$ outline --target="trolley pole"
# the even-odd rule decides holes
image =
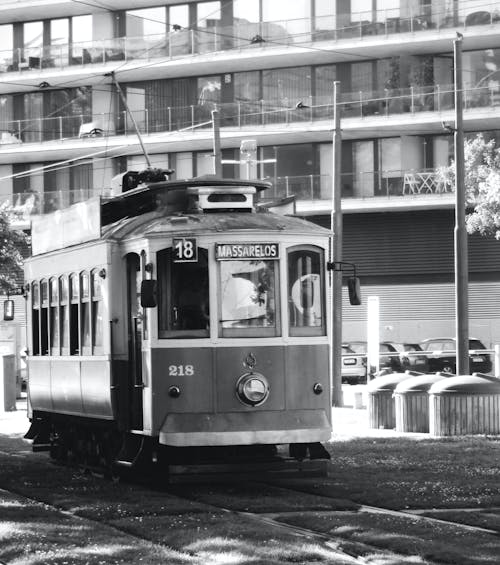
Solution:
[[[465,218],[465,187],[464,154],[463,105],[462,54],[462,36],[458,35],[454,42],[454,80],[455,84],[454,93],[455,115],[454,149],[455,155],[455,218],[454,241],[455,271],[455,307],[456,325],[457,375],[469,375],[469,338],[468,315],[468,245]]]
[[[338,102],[340,87],[340,81],[335,81],[333,87],[334,128],[332,148],[333,152],[332,167],[332,196],[331,229],[333,240],[331,248],[331,262],[342,262],[342,247],[343,221],[341,203],[341,141],[340,110]],[[341,383],[342,353],[342,271],[333,269],[332,274],[332,384],[332,406],[343,406],[343,399]]]
[[[222,170],[222,160],[220,132],[220,118],[218,110],[212,110],[213,136],[213,142],[214,174],[221,179],[223,175]]]

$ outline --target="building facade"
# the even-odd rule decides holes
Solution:
[[[411,342],[438,335],[454,335],[453,240],[454,190],[440,182],[436,171],[453,159],[453,137],[443,126],[454,121],[453,44],[457,31],[463,35],[464,125],[467,135],[481,133],[494,140],[500,137],[500,2],[484,0],[241,0],[160,3],[153,0],[116,0],[107,3],[54,0],[6,0],[0,4],[0,200],[11,202],[21,217],[56,209],[96,195],[108,195],[113,175],[147,165],[136,134],[138,128],[153,166],[175,169],[174,178],[186,178],[213,172],[212,110],[220,111],[223,173],[228,177],[260,177],[272,181],[271,199],[295,195],[297,213],[329,227],[332,195],[333,81],[339,81],[342,137],[342,205],[344,213],[344,259],[356,264],[365,296],[380,296],[382,339]],[[500,244],[471,235],[469,239],[470,293],[470,332],[489,346],[500,342]],[[346,301],[343,310],[345,339],[366,339],[366,306],[351,308]],[[255,140],[255,153],[248,161],[240,147],[247,140]],[[124,105],[116,84],[127,99]]]

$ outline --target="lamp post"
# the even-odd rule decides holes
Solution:
[[[463,91],[462,68],[462,35],[457,33],[457,39],[454,40],[454,78],[455,86],[454,90],[455,118],[454,146],[455,156],[455,217],[454,240],[455,274],[455,306],[456,328],[456,372],[460,375],[465,375],[469,373],[469,342],[468,311],[468,247],[465,217],[464,143],[463,118]]]

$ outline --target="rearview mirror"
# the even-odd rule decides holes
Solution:
[[[4,301],[4,307],[3,320],[6,321],[12,321],[14,318],[14,302],[12,299],[8,299]]]
[[[146,308],[157,307],[157,281],[152,279],[142,280],[141,287],[141,291],[140,296],[141,306]]]
[[[349,296],[349,300],[351,305],[361,305],[361,299],[360,282],[358,277],[350,277],[347,281],[348,290]]]

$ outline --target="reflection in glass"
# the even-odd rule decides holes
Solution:
[[[221,324],[223,328],[276,327],[276,309],[274,261],[223,261],[220,266],[222,314]]]

